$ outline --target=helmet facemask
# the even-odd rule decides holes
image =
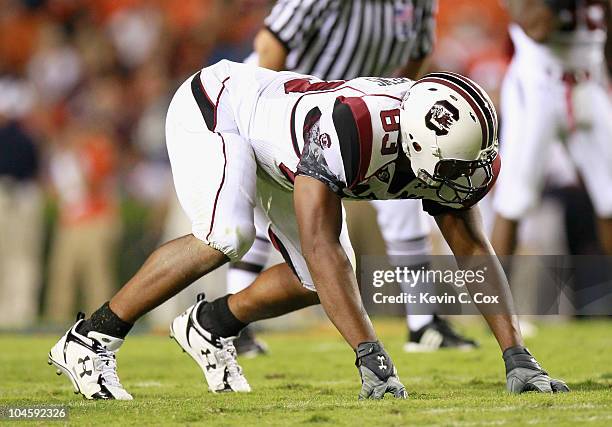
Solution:
[[[493,163],[497,155],[497,151],[492,149],[482,153],[481,159],[471,161],[455,159],[443,159],[438,162],[435,167],[433,176],[423,169],[420,169],[417,177],[429,186],[436,189],[437,195],[443,202],[464,204],[487,189],[494,177],[493,168]]]

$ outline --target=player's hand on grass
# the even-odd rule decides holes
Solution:
[[[547,393],[570,392],[569,388],[564,381],[552,378],[542,368],[539,364],[526,348],[521,346],[517,346],[506,349],[503,354],[506,369],[507,385],[507,390],[512,393],[535,392]]]
[[[365,342],[358,345],[356,352],[356,365],[359,370],[362,383],[362,387],[359,395],[359,399],[382,399],[386,393],[392,394],[395,398],[406,399],[407,395],[406,389],[400,381],[395,368],[391,359],[379,342]]]

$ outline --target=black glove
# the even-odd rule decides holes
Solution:
[[[504,350],[503,357],[505,363],[507,382],[507,391],[513,393],[520,393],[532,391],[544,393],[570,392],[569,388],[563,380],[552,379],[525,347],[521,346],[515,346]]]
[[[400,381],[395,368],[389,356],[379,342],[365,342],[358,345],[356,351],[356,360],[355,364],[359,370],[362,383],[362,387],[359,395],[359,399],[382,399],[386,393],[391,393],[396,398],[407,399],[407,394],[406,389]]]

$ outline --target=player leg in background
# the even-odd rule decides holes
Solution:
[[[560,107],[564,99],[563,86],[559,76],[556,80],[544,70],[545,66],[527,63],[521,58],[515,57],[509,67],[503,82],[501,92],[501,113],[500,154],[502,166],[493,197],[493,206],[496,213],[491,242],[497,255],[501,257],[513,255],[516,250],[520,222],[527,213],[539,204],[543,188],[552,146],[558,139],[560,130],[559,123],[563,117]],[[537,327],[524,318],[519,318],[524,337],[537,334]],[[500,258],[506,269],[507,276],[511,277],[509,258]],[[521,314],[521,308],[517,306],[517,314]]]
[[[388,260],[392,267],[405,267],[417,271],[426,271],[430,268],[431,246],[429,236],[431,229],[427,218],[422,209],[421,200],[380,200],[371,202],[377,213],[377,221],[385,243]],[[417,307],[412,304],[406,304],[406,318],[408,329],[408,338],[403,351],[412,352],[433,351],[443,348],[450,348],[471,349],[477,346],[477,342],[462,336],[445,320],[432,311],[425,314],[411,314],[411,311],[423,311],[426,307]],[[410,293],[415,289],[423,289],[423,282],[416,284],[413,289],[409,283],[400,283],[403,292]]]
[[[505,256],[514,254],[517,244],[518,227],[523,216],[538,204],[541,195],[550,145],[557,139],[559,110],[558,104],[563,102],[564,96],[561,81],[552,81],[553,77],[541,70],[542,66],[535,66],[514,58],[503,81],[501,92],[501,114],[500,153],[502,164],[501,172],[496,184],[493,202],[496,213],[491,242],[498,256]]]
[[[230,263],[227,275],[227,292],[230,294],[235,294],[245,289],[255,281],[264,268],[268,260],[271,248],[271,244],[266,236],[265,232],[256,227],[256,235],[255,240],[250,250],[238,261]],[[255,337],[255,333],[250,325],[243,329],[238,337],[234,342],[234,345],[238,354],[247,357],[255,357],[259,355],[267,353],[267,345],[263,342]],[[255,220],[256,226],[259,221]]]
[[[582,177],[592,202],[598,221],[599,237],[601,245],[607,255],[612,255],[612,190],[612,160],[612,123],[609,119],[612,115],[612,102],[605,83],[599,83],[594,78],[573,84],[571,88],[571,106],[574,117],[574,129],[568,141],[568,150]]]
[[[568,140],[568,150],[584,182],[598,220],[598,235],[601,247],[608,258],[592,257],[591,262],[587,269],[598,274],[597,283],[609,283],[612,276],[612,271],[608,257],[612,255],[612,190],[612,155],[612,122],[607,118],[612,117],[612,103],[606,84],[593,77],[573,85],[571,93],[572,107],[574,114],[574,130]],[[604,302],[610,287],[590,286],[576,292],[578,308],[582,303],[591,309],[598,310],[602,314],[609,313],[609,307]]]

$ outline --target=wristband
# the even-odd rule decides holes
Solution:
[[[503,359],[505,363],[506,374],[516,368],[524,368],[538,371],[546,375],[548,374],[544,371],[537,361],[531,354],[526,347],[520,346],[515,346],[507,349],[503,352]]]

